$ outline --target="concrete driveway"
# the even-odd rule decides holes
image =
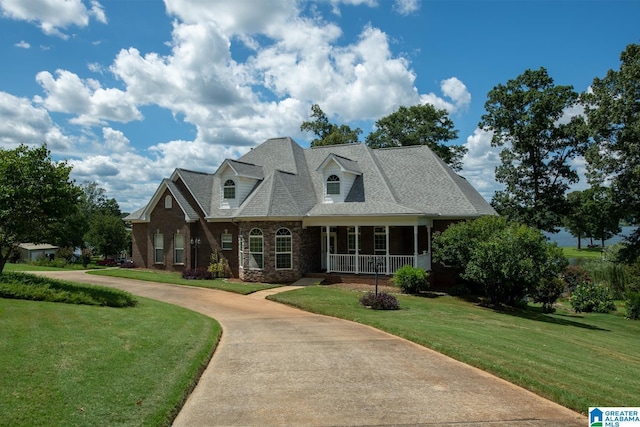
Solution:
[[[176,419],[174,426],[457,426],[587,426],[585,417],[489,374],[407,341],[369,327],[350,322],[308,313],[266,300],[262,292],[246,296],[221,291],[91,275],[80,272],[42,272],[53,277],[120,288],[137,295],[179,305],[215,318],[224,327],[220,344],[197,386]]]

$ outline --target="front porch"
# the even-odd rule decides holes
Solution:
[[[364,226],[360,225],[346,226],[321,226],[321,263],[322,271],[329,273],[338,273],[370,275],[376,274],[390,276],[403,266],[408,265],[426,270],[431,270],[431,262],[430,245],[431,229],[430,224],[417,224],[407,225]]]
[[[408,255],[367,255],[345,254],[328,254],[328,265],[327,272],[359,274],[370,274],[393,275],[400,268],[406,265],[421,268],[425,270],[430,270],[430,258],[425,250],[422,254]]]

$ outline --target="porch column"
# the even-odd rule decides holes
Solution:
[[[418,226],[416,223],[414,226],[414,267],[418,267]]]
[[[355,274],[359,274],[359,227],[357,224],[355,227]]]
[[[389,265],[390,259],[389,254],[390,256],[389,235],[389,227],[387,224],[385,227],[386,248],[386,257],[385,274],[389,275]]]
[[[328,274],[331,270],[330,269],[330,226],[326,226],[326,265],[327,269],[326,271]]]

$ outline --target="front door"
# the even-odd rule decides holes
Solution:
[[[327,270],[327,238],[326,231],[321,232],[321,248],[322,248],[321,252],[322,256],[321,263],[322,270]],[[336,249],[336,232],[329,232],[329,246],[328,251],[330,254],[334,254]]]

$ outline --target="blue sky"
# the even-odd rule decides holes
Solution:
[[[332,1],[262,0],[29,0],[0,0],[0,54],[4,58],[0,73],[0,147],[11,149],[21,143],[36,145],[46,141],[56,159],[65,159],[74,166],[73,179],[99,182],[127,213],[144,206],[163,178],[179,167],[212,173],[225,158],[236,158],[269,137],[290,136],[306,147],[313,136],[299,131],[300,122],[308,119],[311,105],[317,102],[333,122],[361,127],[365,138],[376,120],[393,112],[399,107],[429,102],[448,111],[460,134],[456,143],[469,147],[462,173],[489,201],[498,186],[493,177],[499,151],[489,146],[490,134],[477,128],[488,92],[496,85],[512,79],[528,69],[546,68],[557,85],[571,85],[579,92],[587,90],[594,77],[603,77],[608,69],[619,69],[619,55],[629,43],[640,43],[640,1],[490,1],[338,0]]]

